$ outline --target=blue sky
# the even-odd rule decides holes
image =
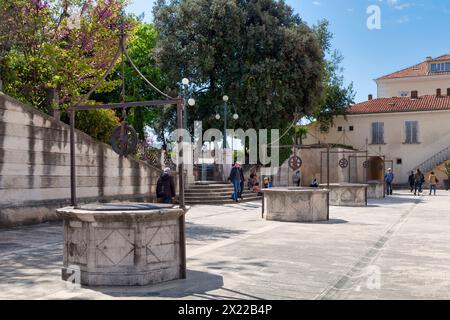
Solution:
[[[423,61],[428,56],[435,57],[444,54],[450,54],[450,42],[447,34],[450,29],[450,1],[446,0],[286,0],[307,23],[311,25],[324,18],[330,21],[330,29],[334,35],[333,46],[341,52],[344,57],[343,68],[346,83],[353,82],[356,93],[356,102],[365,101],[369,93],[376,95],[376,86],[373,79]],[[145,13],[145,21],[150,22],[152,18],[151,10],[153,5],[153,0],[133,0],[133,4],[129,5],[129,11],[138,14]],[[371,30],[367,29],[367,8],[372,5],[377,5],[381,10],[381,29]]]

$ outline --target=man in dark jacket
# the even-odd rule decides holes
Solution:
[[[165,203],[172,203],[172,198],[175,197],[175,185],[173,179],[173,178],[170,173],[170,168],[165,168],[163,172],[159,178],[157,182],[157,186],[156,190],[157,198],[162,198],[162,202]]]
[[[242,166],[240,165],[238,169],[239,169],[240,177],[241,181],[240,179],[240,188],[239,195],[238,195],[241,200],[243,200],[242,194],[244,190],[244,184],[245,180],[244,173]]]
[[[239,192],[240,194],[241,180],[241,174],[239,169],[240,167],[239,161],[238,163],[237,161],[231,170],[230,175],[228,179],[230,180],[233,185],[234,189],[234,191],[232,195],[232,199],[237,202],[238,202]]]
[[[415,176],[413,171],[411,171],[411,172],[408,179],[409,184],[410,188],[410,192],[413,192],[414,191],[415,183]]]

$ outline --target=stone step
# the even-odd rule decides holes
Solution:
[[[207,197],[207,196],[220,195],[226,195],[230,194],[235,190],[231,189],[225,189],[227,190],[215,191],[198,191],[186,190],[185,193],[186,196],[197,196],[201,195]],[[250,190],[246,190],[242,193],[245,194],[251,194],[254,192],[248,191]]]
[[[191,205],[211,205],[230,204],[236,204],[236,202],[231,199],[216,201],[208,201],[207,199],[199,200],[190,200],[190,201],[186,199],[186,204]],[[244,198],[244,200],[239,200],[238,204],[239,203],[254,202],[261,201],[263,197],[253,197],[251,198]]]
[[[224,193],[229,192],[235,190],[232,188],[221,188],[223,189],[207,190],[199,190],[189,189],[185,190],[185,193],[202,194],[209,194]]]
[[[202,196],[186,196],[185,194],[185,200],[188,201],[206,201],[204,200],[211,201],[215,201],[226,200],[231,199],[231,194],[226,194],[228,195],[224,195],[216,196],[216,195],[208,197]],[[260,197],[256,194],[243,194],[243,199],[254,198],[258,198]]]
[[[201,186],[189,187],[185,189],[188,190],[195,190],[206,191],[211,190],[211,191],[223,189],[233,189],[233,186],[231,185],[221,184],[223,185],[209,186]]]
[[[190,185],[186,188],[188,189],[195,188],[201,189],[210,188],[220,188],[226,186],[232,187],[232,184],[212,181],[212,182],[197,184]]]

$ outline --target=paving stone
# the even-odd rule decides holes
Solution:
[[[187,215],[187,242],[188,274],[186,280],[176,280],[152,286],[134,287],[92,287],[72,288],[61,280],[62,252],[62,224],[58,222],[39,225],[0,230],[0,298],[5,299],[450,299],[450,213],[448,209],[450,194],[442,191],[438,197],[413,197],[405,191],[397,191],[397,195],[384,199],[369,200],[369,206],[352,208],[340,207],[330,207],[330,222],[314,223],[287,223],[267,221],[261,218],[261,206],[259,202],[213,206],[203,205],[193,206]]]

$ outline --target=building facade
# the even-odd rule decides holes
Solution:
[[[377,97],[380,98],[403,97],[411,97],[412,92],[416,91],[421,95],[434,95],[437,89],[441,89],[441,94],[446,94],[445,89],[450,87],[450,55],[444,55],[436,58],[427,57],[425,61],[400,71],[395,72],[381,77],[375,80],[377,87]]]
[[[370,154],[384,156],[387,162],[386,166],[391,166],[396,176],[395,184],[407,184],[409,172],[418,168],[427,173],[434,170],[442,180],[448,179],[439,168],[442,164],[450,159],[450,54],[436,59],[428,59],[418,67],[427,75],[417,73],[416,66],[377,79],[378,91],[381,97],[374,99],[370,95],[367,101],[350,106],[346,116],[340,116],[335,118],[333,127],[326,133],[322,133],[315,124],[311,124],[305,144],[321,143],[327,143],[348,145],[358,150],[367,150]]]

